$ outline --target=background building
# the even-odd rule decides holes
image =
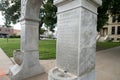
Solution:
[[[17,30],[12,27],[6,27],[2,25],[0,25],[0,38],[5,38],[12,35],[16,35],[19,36],[21,31],[19,30]]]
[[[120,42],[120,15],[111,16],[111,14],[109,17],[108,24],[103,27],[99,33],[100,35],[99,41],[112,40],[110,41],[116,42]]]

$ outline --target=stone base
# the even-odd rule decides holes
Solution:
[[[22,64],[20,65],[17,64],[10,68],[10,72],[9,72],[11,79],[12,80],[21,80],[34,76],[39,74],[44,73],[44,69],[42,65],[40,65],[39,60],[39,58],[37,56],[39,55],[35,54],[35,52],[32,53],[25,53],[24,55]]]
[[[50,71],[48,75],[48,80],[96,80],[96,75],[95,70],[93,70],[90,72],[86,73],[86,74],[79,77],[80,76],[76,76],[70,73],[65,72],[57,68],[55,68],[51,70]]]

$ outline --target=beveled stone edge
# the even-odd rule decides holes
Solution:
[[[32,19],[26,18],[22,18],[18,20],[21,22],[26,20],[27,21],[37,22],[40,22],[40,19]]]
[[[100,0],[86,0],[93,3],[98,7],[102,5],[102,1]]]
[[[58,6],[65,3],[66,2],[70,2],[75,0],[56,0],[58,1],[54,1],[54,5]]]
[[[54,4],[57,6],[62,5],[66,2],[70,2],[75,0],[56,0],[58,1],[54,1]],[[102,5],[102,0],[86,0],[88,1],[92,3],[93,3],[98,7]]]

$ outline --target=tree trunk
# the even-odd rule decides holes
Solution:
[[[39,41],[40,39],[40,34],[41,28],[43,24],[43,22],[41,20],[39,23]]]

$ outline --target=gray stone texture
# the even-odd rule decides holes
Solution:
[[[97,74],[96,78],[98,78],[95,80],[120,80],[120,67],[119,69],[120,65],[120,47],[116,47],[114,48],[101,51],[98,51],[96,57],[96,76]],[[38,75],[23,80],[48,80],[47,76],[48,76],[47,74],[50,69],[56,66],[55,65],[56,60],[40,60],[40,62],[45,68],[45,72],[47,73]],[[3,68],[4,68],[5,72],[5,74],[7,74],[8,72],[6,73],[6,71],[8,71],[10,66],[14,64],[11,62],[15,62],[14,61],[12,57],[11,60],[9,59],[2,50],[1,48],[0,50],[0,56],[3,56],[1,57],[0,58],[0,69]],[[10,79],[8,75],[3,76],[0,76],[0,80],[10,80]],[[49,77],[51,77],[50,75]],[[1,72],[0,74],[1,75]]]
[[[38,49],[38,39],[39,41],[38,36],[38,29],[39,23],[37,22],[30,21],[24,20],[26,21],[22,21],[21,24],[21,30],[22,28],[21,35],[21,50],[24,51],[34,51],[32,50],[37,51]]]
[[[62,69],[64,69],[64,70],[72,73],[76,75],[81,75],[88,71],[92,70],[95,66],[95,53],[96,39],[95,41],[96,35],[96,28],[97,18],[96,14],[91,11],[90,11],[83,7],[77,7],[79,8],[70,9],[72,10],[65,11],[61,13],[58,12],[58,22],[57,45],[57,66]],[[69,2],[68,4],[70,4]],[[76,1],[77,3],[77,0]],[[83,4],[83,1],[82,2]]]
[[[23,61],[23,59],[24,53],[23,53],[19,50],[14,50],[13,55],[15,63],[18,63],[16,64],[21,65]]]
[[[28,19],[37,20],[35,21],[39,20],[39,10],[43,0],[21,0],[21,19]]]
[[[10,68],[10,70],[11,80],[23,80],[23,79],[31,77],[39,74],[44,72],[44,69],[42,65],[40,65],[39,60],[38,42],[39,38],[38,40],[39,35],[38,35],[39,19],[39,12],[42,1],[43,0],[21,0],[21,5],[22,3],[21,10],[21,25],[22,29],[21,34],[21,48],[18,54],[17,51],[14,55],[15,61],[17,64]]]
[[[89,72],[88,72],[85,74],[80,76],[76,76],[72,74],[68,73],[65,73],[61,71],[56,68],[52,69],[49,73],[48,80],[96,80],[96,75],[95,77],[96,73],[95,70],[93,70]]]
[[[57,34],[57,54],[56,59],[58,71],[58,73],[62,71],[58,70],[61,69],[63,70],[63,75],[65,76],[66,72],[67,73],[70,73],[77,76],[79,78],[75,79],[75,80],[95,80],[95,65],[96,47],[96,37],[97,33],[96,29],[97,23],[97,7],[101,4],[101,0],[66,0],[62,0],[60,1],[56,1],[55,4],[57,5],[58,9],[58,21],[57,25],[58,29]],[[52,77],[49,77],[49,80],[66,80],[66,77],[61,77],[61,79],[57,79],[58,76],[60,77],[55,71],[55,69],[54,69],[48,74]],[[74,79],[70,78],[69,80],[74,80]],[[55,78],[56,74],[57,76],[56,78]],[[54,79],[52,79],[53,77]]]

